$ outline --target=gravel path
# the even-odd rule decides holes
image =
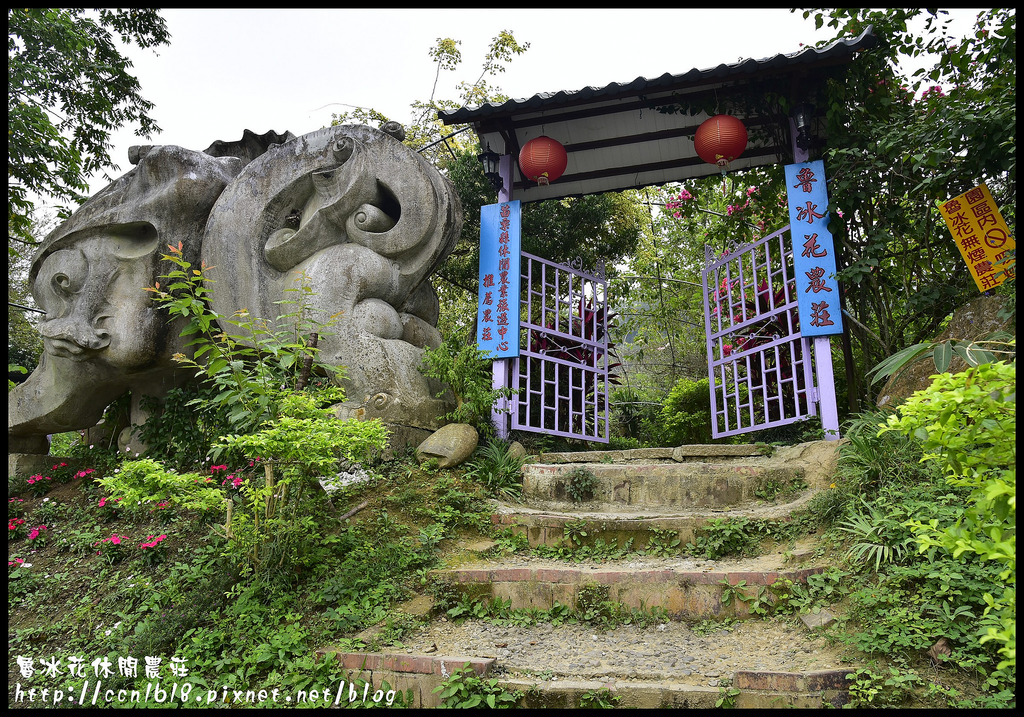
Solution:
[[[685,623],[673,622],[645,628],[626,626],[607,631],[577,624],[555,626],[543,624],[528,627],[497,625],[480,621],[450,622],[443,618],[405,637],[403,644],[409,653],[498,658],[496,667],[506,674],[540,676],[544,678],[665,679],[698,685],[718,686],[718,679],[728,678],[738,669],[794,672],[844,668],[839,650],[829,647],[824,639],[811,634],[802,626],[750,620],[703,635],[695,633]]]

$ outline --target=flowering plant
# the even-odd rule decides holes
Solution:
[[[14,518],[21,517],[24,513],[24,499],[17,497],[11,497],[8,502],[8,514],[9,518]]]
[[[109,537],[95,543],[94,546],[98,547],[97,554],[103,557],[110,565],[122,561],[127,555],[127,536],[120,536],[115,533]]]
[[[41,548],[45,546],[47,535],[47,525],[39,525],[34,528],[28,533],[27,538],[28,540],[33,542],[34,547]]]
[[[25,532],[24,526],[26,521],[22,518],[15,517],[9,519],[9,540],[20,538]]]
[[[101,515],[107,523],[116,518],[119,514],[121,506],[121,498],[112,498],[104,496],[98,502],[98,507]]]
[[[166,545],[164,541],[168,537],[164,534],[156,537],[149,535],[146,542],[141,543],[139,547],[142,552],[147,565],[156,565],[162,563],[166,558]]]
[[[161,522],[166,523],[173,519],[175,512],[170,500],[163,500],[156,503],[156,504],[151,510],[159,515]]]
[[[30,477],[27,481],[28,488],[31,494],[36,497],[40,497],[46,494],[51,488],[53,484],[53,479],[49,476],[45,476],[37,474]]]
[[[86,469],[78,471],[74,474],[73,479],[79,479],[84,478],[96,472],[95,470],[90,468],[91,469]]]
[[[52,466],[51,473],[55,482],[58,484],[63,484],[71,481],[76,471],[65,462],[61,462]]]

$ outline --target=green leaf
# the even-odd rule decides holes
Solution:
[[[941,342],[935,346],[933,354],[934,362],[937,372],[941,373],[945,373],[949,366],[952,356],[952,349],[949,342]]]

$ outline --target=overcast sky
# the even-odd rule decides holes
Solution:
[[[456,71],[443,73],[435,96],[439,99],[457,99],[456,83],[477,80],[489,41],[503,29],[531,46],[491,82],[512,98],[525,98],[540,92],[571,90],[710,67],[793,52],[832,35],[832,30],[815,31],[813,20],[783,9],[699,10],[634,9],[590,10],[191,10],[163,9],[171,36],[170,45],[154,50],[129,50],[144,97],[156,104],[152,114],[163,131],[147,142],[127,129],[114,134],[112,158],[120,167],[112,177],[131,169],[126,153],[131,144],[173,144],[202,151],[215,140],[236,140],[245,128],[260,133],[272,130],[300,135],[329,125],[332,113],[349,109],[348,105],[372,107],[403,123],[409,122],[412,101],[429,99],[436,69],[427,53],[440,36],[461,41],[462,64]],[[976,11],[955,12],[967,29]],[[101,176],[92,180],[93,193],[107,184]]]

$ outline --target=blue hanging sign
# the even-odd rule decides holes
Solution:
[[[481,206],[481,229],[477,332],[477,343],[480,350],[490,352],[493,359],[519,356],[519,303],[521,232],[520,200]]]
[[[787,192],[801,334],[806,337],[839,334],[843,332],[833,237],[827,228],[828,220],[828,200],[823,160],[785,165]]]

